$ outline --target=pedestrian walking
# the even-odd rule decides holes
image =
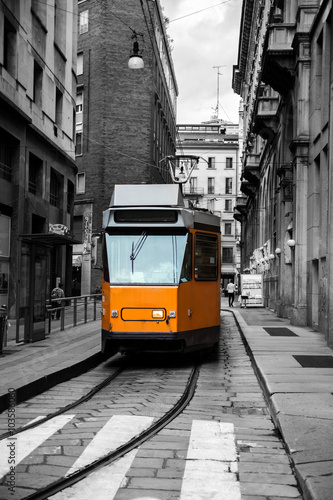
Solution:
[[[63,287],[62,283],[58,283],[60,284],[52,290],[51,294],[51,298],[54,299],[66,297],[65,296],[64,292],[62,288]],[[52,305],[53,307],[56,306],[56,319],[59,319],[60,317],[62,302],[60,299],[59,301],[53,302]],[[52,315],[52,318],[54,318],[54,312]]]
[[[229,301],[229,307],[233,307],[235,292],[235,287],[234,283],[230,280],[227,286],[228,297]]]

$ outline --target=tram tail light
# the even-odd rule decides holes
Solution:
[[[169,311],[169,318],[176,318],[176,311],[172,310],[173,311]]]
[[[111,313],[111,317],[114,318],[118,318],[118,310],[112,310]]]

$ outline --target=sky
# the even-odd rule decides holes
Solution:
[[[211,119],[219,102],[218,118],[238,124],[239,96],[232,90],[232,77],[233,65],[237,65],[240,20],[242,0],[160,0],[164,14],[170,21],[167,31],[173,43],[172,57],[174,65],[179,92],[177,108],[177,124],[199,123]],[[218,77],[219,79],[219,100],[217,97]]]

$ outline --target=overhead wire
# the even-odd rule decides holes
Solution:
[[[224,1],[219,3],[205,8],[191,13],[185,15],[175,19],[171,20],[169,20],[169,24],[170,23],[186,18],[191,16],[202,12],[213,8],[229,2],[234,0],[224,0]]]

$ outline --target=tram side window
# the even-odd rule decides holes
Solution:
[[[189,232],[186,245],[185,252],[180,278],[180,283],[190,281],[192,280],[192,236]]]
[[[212,281],[217,280],[218,276],[218,237],[215,235],[211,235],[200,233],[196,233],[195,240],[195,260],[194,264],[195,272],[195,279],[205,281]]]

